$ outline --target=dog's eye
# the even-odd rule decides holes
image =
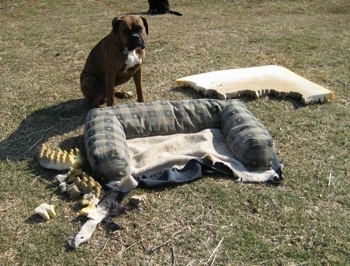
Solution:
[[[143,29],[142,27],[137,27],[136,29],[135,27],[135,32],[140,33],[138,34],[142,33]]]
[[[129,35],[131,34],[131,31],[128,29],[124,29],[123,32],[124,34]]]

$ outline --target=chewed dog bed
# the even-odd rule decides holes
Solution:
[[[188,182],[201,178],[203,172],[216,172],[232,176],[236,180],[254,182],[271,181],[277,181],[282,178],[281,165],[275,153],[273,139],[266,129],[239,100],[227,100],[202,99],[196,100],[153,102],[122,105],[100,109],[93,109],[88,113],[85,123],[85,143],[88,160],[94,172],[110,187],[122,187],[127,192],[139,185],[150,187]]]

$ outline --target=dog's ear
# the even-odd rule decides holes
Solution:
[[[113,32],[115,33],[118,29],[121,21],[119,17],[115,17],[112,22],[112,24]]]
[[[141,18],[145,27],[146,32],[147,36],[149,33],[148,29],[148,25],[147,20],[143,17],[141,15]]]

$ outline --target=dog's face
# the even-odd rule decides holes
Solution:
[[[112,25],[113,29],[113,33],[115,37],[122,47],[127,48],[127,50],[131,51],[137,48],[141,49],[145,48],[144,38],[145,34],[148,34],[148,25],[146,19],[140,16],[128,15],[124,16],[113,18]]]

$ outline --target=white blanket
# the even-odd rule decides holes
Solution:
[[[233,158],[233,154],[227,145],[226,141],[220,129],[207,129],[198,133],[190,134],[180,134],[131,139],[127,141],[131,154],[131,172],[134,177],[144,175],[151,176],[168,168],[176,168],[180,169],[190,160],[196,158],[204,158],[208,159],[214,163],[218,162],[222,162],[231,169],[234,179],[245,182],[265,182],[273,179],[279,175],[273,170],[251,172],[246,169],[243,164]]]

